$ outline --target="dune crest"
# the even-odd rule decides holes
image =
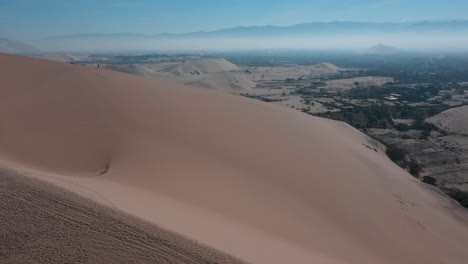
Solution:
[[[384,153],[373,147],[371,139],[346,124],[311,116],[270,104],[205,89],[198,89],[111,71],[17,56],[0,54],[1,97],[0,108],[0,157],[3,162],[19,169],[135,215],[251,263],[428,263],[464,263],[468,258],[466,248],[468,237],[467,213],[449,200],[420,183],[388,159]],[[98,177],[74,177],[100,174],[110,159],[111,164],[108,172]]]

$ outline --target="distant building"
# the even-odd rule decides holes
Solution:
[[[394,96],[386,96],[388,97],[384,97],[384,99],[392,101],[394,101],[398,100],[398,98]]]

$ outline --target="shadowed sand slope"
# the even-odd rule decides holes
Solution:
[[[76,195],[62,190],[47,183],[25,177],[3,168],[0,172],[0,221],[2,225],[2,231],[0,235],[0,263],[133,263],[242,263],[240,261],[216,251],[200,245],[155,226],[147,224],[141,221],[117,211],[106,208]]]
[[[197,89],[106,70],[29,58],[0,54],[1,95],[0,100],[0,158],[8,165],[22,170],[29,175],[45,179],[84,195],[138,216],[247,261],[255,263],[465,263],[467,259],[468,230],[466,212],[444,197],[422,185],[388,159],[384,154],[372,147],[369,138],[344,123],[318,118],[270,104],[205,89]]]

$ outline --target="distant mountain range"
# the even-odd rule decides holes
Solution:
[[[330,22],[316,22],[300,24],[289,26],[257,26],[228,28],[215,31],[206,31],[176,34],[166,33],[150,35],[145,34],[131,33],[99,34],[75,34],[55,37],[50,39],[164,39],[168,38],[172,39],[183,38],[217,38],[221,37],[225,38],[236,37],[271,37],[294,36],[338,35],[343,34],[347,35],[351,34],[356,35],[363,34],[408,34],[423,33],[430,34],[468,33],[468,20],[445,20],[443,21],[427,21],[411,22],[389,23],[357,22],[344,22],[340,21]]]
[[[41,51],[28,44],[23,43],[18,41],[11,40],[4,38],[0,38],[0,52],[16,54],[35,54],[40,52]]]

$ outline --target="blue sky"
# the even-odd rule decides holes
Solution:
[[[165,32],[176,33],[218,29],[239,26],[266,25],[289,25],[317,21],[333,21],[337,20],[348,21],[392,22],[405,21],[452,19],[468,19],[468,0],[279,0],[0,0],[0,36],[19,39],[29,39],[80,33],[107,33],[130,32],[151,34]]]

